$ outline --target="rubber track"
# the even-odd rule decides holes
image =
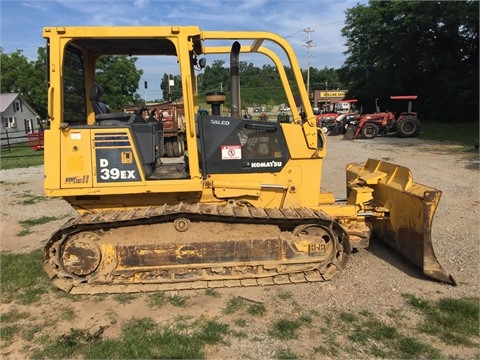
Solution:
[[[81,282],[71,278],[55,265],[61,261],[57,258],[50,255],[52,246],[59,249],[61,244],[71,235],[83,231],[89,231],[120,227],[152,224],[172,221],[179,217],[187,217],[196,221],[210,221],[232,223],[263,224],[276,225],[283,228],[292,228],[298,225],[309,223],[314,223],[328,227],[337,236],[339,241],[344,247],[345,264],[350,252],[348,236],[344,229],[333,219],[323,211],[306,208],[259,208],[244,206],[223,205],[199,203],[181,203],[174,205],[151,206],[146,208],[127,210],[107,210],[96,213],[85,213],[78,217],[67,221],[58,231],[54,233],[45,247],[44,254],[44,269],[51,279],[53,284],[62,290],[75,294],[122,293],[213,288],[245,286],[264,286],[269,285],[324,281],[334,277],[328,273],[322,273],[317,269],[301,272],[256,278],[203,281],[184,281],[172,283],[136,283],[92,284]],[[337,269],[332,263],[334,270],[328,272],[335,273],[343,269]]]

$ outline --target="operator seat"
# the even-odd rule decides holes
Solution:
[[[90,88],[89,97],[95,114],[95,118],[98,125],[111,126],[124,126],[125,124],[133,122],[135,119],[135,115],[127,113],[112,113],[108,107],[103,101],[104,90],[102,86],[94,82]]]
[[[90,89],[89,96],[95,115],[110,113],[110,111],[107,106],[103,101],[104,88],[99,84],[93,83]]]

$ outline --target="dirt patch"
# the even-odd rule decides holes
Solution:
[[[391,321],[390,312],[395,311],[401,315],[400,326],[406,329],[413,329],[420,315],[406,306],[402,293],[433,300],[445,297],[457,298],[470,297],[480,298],[478,225],[480,201],[479,186],[479,152],[460,152],[458,146],[412,139],[382,138],[367,140],[342,141],[340,137],[328,137],[328,154],[323,167],[322,190],[331,192],[338,198],[345,197],[345,165],[350,162],[364,163],[368,158],[376,158],[403,165],[411,169],[415,181],[440,189],[443,193],[434,221],[432,232],[433,244],[437,257],[444,268],[454,276],[459,285],[455,287],[428,280],[421,272],[384,245],[373,243],[369,249],[353,254],[343,272],[330,282],[266,287],[216,289],[217,296],[207,295],[204,290],[192,290],[171,293],[187,297],[187,307],[178,308],[169,303],[157,309],[148,306],[148,294],[139,294],[129,301],[121,302],[115,295],[97,296],[60,296],[56,291],[44,296],[32,306],[25,306],[14,303],[0,304],[1,314],[14,309],[27,312],[31,315],[24,321],[39,328],[36,340],[54,325],[56,334],[66,333],[72,327],[95,330],[102,326],[106,328],[104,337],[117,337],[124,322],[132,318],[152,317],[158,324],[172,322],[180,316],[203,317],[229,323],[231,328],[246,334],[241,337],[229,337],[228,345],[208,346],[207,358],[251,359],[274,358],[277,350],[288,347],[302,358],[318,358],[315,348],[329,341],[328,333],[324,332],[327,317],[343,312],[357,312],[365,309],[386,321]],[[69,218],[77,215],[64,200],[43,198],[43,167],[0,171],[0,189],[2,193],[1,222],[1,251],[24,252],[43,247],[50,234]],[[274,321],[284,317],[293,319],[308,314],[312,315],[312,322],[301,330],[298,338],[287,343],[267,335]],[[263,303],[267,312],[262,316],[253,316],[242,310],[232,314],[225,314],[228,301],[235,297],[242,297],[248,303]],[[1,353],[6,358],[28,358],[31,341],[16,339],[2,348]],[[445,356],[464,358],[479,358],[478,349],[445,346],[439,343],[433,345],[441,350]],[[46,224],[29,227],[30,234],[18,236],[26,227],[19,222],[44,216],[54,219]],[[359,350],[353,353],[341,350],[342,358],[370,358]],[[74,317],[61,316],[66,312],[73,313]],[[238,326],[238,319],[244,319],[244,326]],[[350,346],[345,338],[344,347]]]

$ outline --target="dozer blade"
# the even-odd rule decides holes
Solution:
[[[357,127],[350,127],[352,126],[348,127],[342,139],[343,140],[353,140],[355,134],[356,128]]]
[[[347,164],[347,184],[349,193],[354,186],[365,186],[373,189],[373,199],[365,209],[372,209],[372,215],[369,219],[372,225],[372,237],[381,240],[395,249],[413,263],[422,269],[424,274],[430,277],[452,285],[456,285],[454,278],[443,269],[436,257],[433,248],[431,236],[432,221],[441,196],[441,191],[415,182],[409,169],[405,167],[378,160],[369,159],[364,166],[353,164]]]

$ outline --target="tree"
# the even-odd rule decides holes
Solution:
[[[310,87],[315,90],[328,88],[328,90],[337,89],[343,89],[344,86],[339,79],[338,71],[333,68],[329,68],[325,67],[324,69],[319,70],[315,68],[310,68]]]
[[[123,109],[134,101],[140,78],[143,74],[143,70],[137,70],[135,64],[138,59],[137,57],[117,56],[106,56],[101,58],[97,61],[96,82],[101,83],[104,88],[105,92],[104,100],[109,106],[112,111],[123,111]]]
[[[339,71],[340,79],[347,84],[350,97],[356,97],[373,106],[374,98],[385,98],[390,95],[418,95],[419,99],[416,109],[421,113],[424,120],[455,122],[474,120],[478,121],[479,96],[478,53],[479,29],[479,3],[475,1],[449,2],[370,1],[368,5],[359,5],[347,11],[345,26],[342,30],[342,34],[347,40],[347,59]]]
[[[44,48],[38,48],[38,59],[34,62],[27,59],[22,50],[17,50],[9,54],[4,53],[3,49],[0,47],[0,60],[2,68],[0,85],[1,93],[19,93],[22,97],[41,117],[45,119],[47,115],[46,109],[47,107],[47,88],[45,75],[46,71],[45,62],[46,57]]]
[[[163,99],[167,101],[172,100],[177,100],[181,99],[182,95],[182,86],[181,79],[180,75],[164,74],[160,86],[163,92]]]
[[[47,116],[46,47],[39,47],[37,53],[38,56],[36,61],[29,61],[20,50],[7,54],[0,48],[0,59],[2,67],[1,76],[1,93],[17,92],[21,94],[25,101],[30,104],[41,117],[46,120]],[[140,78],[144,70],[137,70],[135,65],[137,57],[115,56],[109,56],[107,57],[102,57],[97,63],[96,81],[102,84],[105,90],[105,101],[113,111],[121,111],[128,105],[135,101],[136,92]]]

